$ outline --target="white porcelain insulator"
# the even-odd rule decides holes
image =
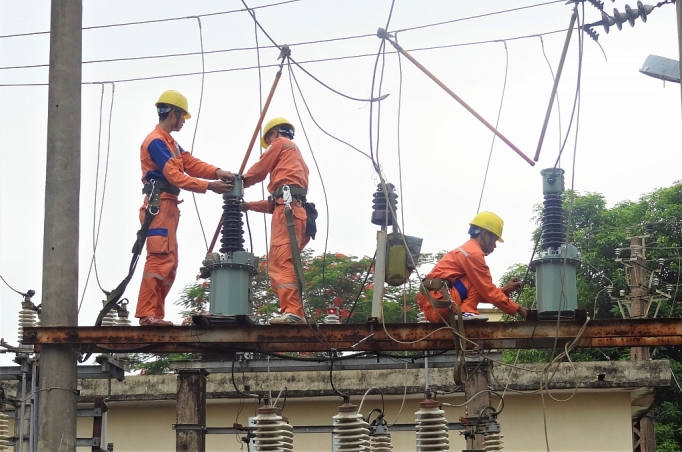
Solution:
[[[416,417],[416,452],[436,452],[449,451],[449,439],[447,421],[444,417],[444,411],[437,407],[431,408],[423,407],[415,413]]]
[[[8,452],[9,450],[8,445],[8,441],[10,437],[9,426],[9,416],[3,412],[0,412],[0,452]]]
[[[391,439],[390,434],[386,435],[376,435],[370,437],[370,445],[369,452],[388,452],[393,450],[393,447],[391,443]]]
[[[37,326],[37,313],[30,309],[23,309],[19,311],[18,334],[18,340],[19,344],[23,344],[23,328],[28,327],[33,327]]]
[[[115,322],[115,326],[121,326],[125,327],[127,326],[131,326],[131,320],[127,316],[125,317],[117,316]]]
[[[503,437],[505,436],[500,433],[491,433],[485,435],[484,440],[483,449],[485,451],[499,451],[503,450]]]
[[[325,325],[326,324],[340,324],[340,318],[338,315],[332,314],[327,314],[324,320]]]
[[[105,327],[114,326],[116,325],[116,321],[117,315],[115,310],[113,309],[112,309],[108,311],[108,313],[103,317],[102,321],[101,326]],[[106,300],[103,300],[103,304],[106,304]]]
[[[417,322],[420,323],[428,323],[428,321],[426,319],[424,312],[420,311],[418,314],[417,318]]]
[[[256,452],[285,452],[293,450],[293,429],[289,424],[284,421],[282,417],[273,412],[270,412],[271,407],[265,407],[269,410],[262,412],[259,408],[259,414],[253,419],[254,423],[254,443]]]
[[[282,430],[285,432],[282,434],[283,438],[282,443],[282,447],[283,451],[293,451],[293,426],[290,425],[286,419],[283,419],[283,423],[281,424]]]
[[[368,451],[370,442],[369,433],[369,425],[360,413],[355,412],[346,412],[340,411],[337,415],[333,416],[333,452],[364,452]]]

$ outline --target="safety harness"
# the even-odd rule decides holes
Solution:
[[[459,293],[461,302],[468,298],[468,292],[465,286],[459,278],[453,282],[446,279],[436,278],[425,278],[420,285],[420,293],[427,297],[431,305],[436,309],[448,309],[449,315],[449,319],[445,321],[456,330],[454,341],[456,353],[453,377],[456,385],[462,385],[467,378],[465,357],[466,349],[466,343],[463,316],[459,305],[452,300],[449,289],[453,288]],[[431,293],[431,291],[440,292],[444,300],[437,300]],[[460,247],[456,248],[466,257],[469,255]],[[452,308],[454,306],[456,313],[456,317]]]
[[[301,187],[284,185],[275,191],[275,195],[277,198],[280,193],[284,203],[284,208],[286,223],[294,268],[297,280],[299,295],[303,300],[303,289],[305,285],[304,272],[294,227],[293,209],[291,205],[295,196],[303,196],[302,202],[305,203],[305,197],[307,190]]]
[[[136,240],[132,249],[133,256],[129,268],[128,274],[118,286],[111,292],[103,291],[107,296],[106,301],[96,320],[95,326],[101,326],[103,319],[108,313],[119,301],[131,279],[134,273],[145,243],[149,227],[153,220],[159,212],[160,206],[160,197],[161,193],[169,193],[177,196],[180,192],[179,188],[162,179],[156,180],[152,179],[142,188],[142,193],[147,195],[147,205],[144,220],[140,229],[136,235]]]

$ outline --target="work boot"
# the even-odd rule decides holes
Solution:
[[[173,326],[173,323],[169,321],[166,321],[162,319],[151,316],[148,316],[139,318],[139,326]]]
[[[304,318],[300,316],[290,313],[285,313],[282,315],[269,320],[269,324],[287,324],[291,325],[296,324],[307,324]]]
[[[487,321],[488,317],[473,313],[469,312],[463,312],[462,315],[462,319],[465,321],[470,320]],[[457,318],[457,315],[455,315],[455,318]]]

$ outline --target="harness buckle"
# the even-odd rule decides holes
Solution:
[[[151,190],[148,196],[148,204],[147,209],[150,214],[154,216],[158,215],[160,208],[159,202],[160,200],[160,195],[156,189],[155,185],[156,181],[153,179],[148,182],[151,184]]]
[[[290,209],[292,200],[293,200],[289,185],[286,184],[282,186],[282,196],[285,207]]]

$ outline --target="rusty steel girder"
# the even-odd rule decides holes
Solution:
[[[386,324],[368,323],[364,324],[318,325],[234,325],[227,327],[170,326],[122,327],[27,327],[23,329],[23,343],[27,345],[56,344],[71,344],[83,352],[147,352],[160,353],[183,352],[227,352],[232,351],[277,352],[326,351],[333,349],[340,351],[444,350],[453,348],[455,335],[442,324]],[[562,321],[557,329],[556,321],[532,322],[477,322],[465,323],[465,336],[470,342],[466,344],[466,349],[525,349],[552,348],[556,343],[560,347],[576,338],[583,324],[572,321]],[[578,343],[578,347],[627,347],[682,345],[682,318],[664,319],[629,319],[593,320],[588,323]]]

